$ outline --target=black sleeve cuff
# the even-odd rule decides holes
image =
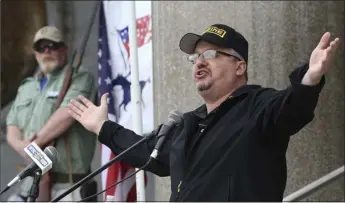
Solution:
[[[98,139],[102,144],[109,145],[111,141],[113,132],[120,128],[122,128],[122,126],[116,123],[109,120],[104,122],[101,129],[99,133]]]
[[[319,96],[319,94],[324,86],[325,84],[325,76],[322,76],[321,80],[320,80],[319,84],[311,86],[302,84],[302,80],[305,74],[309,68],[309,64],[307,63],[305,64],[299,68],[298,68],[290,74],[289,78],[294,91],[302,98],[314,98]]]

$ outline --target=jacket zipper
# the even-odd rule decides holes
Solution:
[[[198,136],[199,137],[203,134],[204,134],[205,130],[208,129],[209,125],[215,120],[216,115],[214,115],[212,119],[210,121],[205,127],[206,128],[203,128]],[[183,177],[180,181],[177,187],[177,193],[175,201],[177,201],[179,197],[181,188],[183,181],[181,181],[185,178]],[[186,173],[186,156],[184,156],[185,165],[184,166],[184,173]],[[231,94],[228,99],[232,99],[234,98]],[[199,138],[197,138],[197,139],[196,143],[191,147],[193,148],[195,144],[197,144]],[[229,183],[232,184],[229,181],[230,176],[229,178],[228,176],[228,185]]]
[[[179,196],[180,188],[182,184],[182,180],[181,180],[177,187],[177,192],[176,201]]]
[[[177,201],[179,197],[181,188],[183,182],[184,176],[183,176],[179,183],[177,187],[177,191],[176,200]],[[199,138],[203,133],[204,135],[205,130],[209,125],[215,118],[215,116],[214,116],[207,125],[203,128],[198,136],[197,140],[199,139]],[[186,158],[188,157],[184,156],[184,163],[185,161],[184,168],[184,174],[186,174],[186,163],[187,165]],[[192,149],[197,142],[196,140],[196,142],[192,147]]]
[[[183,183],[184,175],[183,176],[181,181],[180,179],[179,185],[178,183],[177,190],[176,201],[177,201],[179,197],[182,184]],[[184,173],[185,175],[187,171],[186,170],[186,163],[187,165],[186,157],[184,157],[185,164],[184,167]],[[200,134],[197,136],[201,136],[203,133],[207,126],[205,128],[201,130]]]

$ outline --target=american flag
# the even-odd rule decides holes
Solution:
[[[114,88],[112,82],[114,80],[112,72],[117,68],[112,66],[111,59],[111,53],[108,44],[107,28],[103,2],[101,5],[99,19],[99,36],[98,43],[99,41],[98,62],[98,72],[99,76],[98,81],[99,89],[98,94],[100,98],[104,93],[109,92],[108,101],[108,111],[109,119],[115,122],[119,120],[116,113],[116,104],[115,99],[122,101],[121,98],[114,98],[112,92]],[[135,171],[133,166],[130,166],[121,162],[116,162],[102,173],[103,185],[104,189],[117,182],[123,179]],[[105,196],[109,195],[114,196],[116,201],[128,201],[132,202],[137,200],[136,194],[135,175],[133,178],[129,179],[106,191]],[[142,46],[152,38],[148,35],[151,33],[148,29],[150,18],[150,16],[144,16],[144,17],[137,19],[138,47]],[[121,40],[120,47],[124,51],[122,60],[125,60],[125,64],[129,64],[129,42],[128,27],[117,30]],[[102,151],[102,162],[103,164],[114,158],[115,156],[107,147],[102,145],[101,147]],[[146,183],[146,173],[145,175],[145,185]]]
[[[137,46],[140,47],[142,46],[152,39],[152,34],[150,30],[149,31],[150,16],[148,15],[142,17],[137,19],[136,25],[137,29]],[[130,57],[129,46],[129,39],[128,26],[124,28],[119,30],[118,31],[125,49],[127,53],[128,58]]]

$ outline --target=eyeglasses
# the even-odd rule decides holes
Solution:
[[[217,55],[217,53],[220,54],[231,57],[231,56],[235,58],[240,61],[242,60],[240,56],[237,56],[233,54],[226,53],[221,51],[213,50],[207,50],[201,54],[197,53],[194,53],[187,56],[187,60],[193,64],[195,63],[198,58],[202,55],[205,60],[212,59],[214,59]]]
[[[46,49],[51,50],[49,51],[54,51],[59,49],[64,46],[62,43],[48,42],[50,43],[37,43],[34,47],[35,50],[40,53],[44,53]]]

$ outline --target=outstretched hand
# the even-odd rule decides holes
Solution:
[[[302,82],[308,85],[314,85],[320,82],[321,78],[329,69],[331,65],[332,60],[340,42],[338,37],[329,43],[331,33],[327,32],[321,37],[319,44],[317,46],[313,51],[310,57],[309,64],[309,68]]]
[[[108,120],[108,108],[107,99],[108,93],[104,93],[101,98],[101,103],[99,107],[95,105],[89,100],[83,96],[78,96],[78,97],[82,103],[79,102],[74,99],[72,99],[68,105],[69,110],[68,111],[71,116],[79,122],[88,130],[98,135],[104,122]]]

